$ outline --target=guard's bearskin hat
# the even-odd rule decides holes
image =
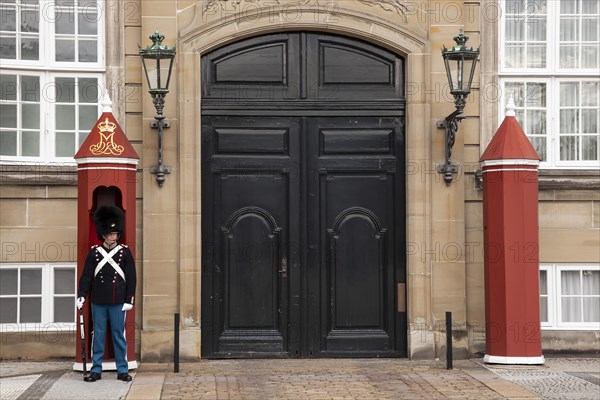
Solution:
[[[121,236],[124,231],[124,214],[122,210],[115,206],[101,206],[94,212],[93,218],[96,228],[97,236],[100,241],[104,240],[103,236],[116,231]]]

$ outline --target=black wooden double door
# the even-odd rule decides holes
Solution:
[[[280,108],[272,115],[265,109],[242,113],[217,111],[202,112],[202,356],[210,357],[397,357],[406,355],[406,318],[402,308],[405,278],[404,251],[404,149],[402,116],[328,115],[327,111],[287,110]]]

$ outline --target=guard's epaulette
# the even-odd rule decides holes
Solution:
[[[92,249],[99,247],[98,245],[95,245],[91,246],[91,250]]]
[[[124,248],[128,248],[128,246],[124,244],[120,245]]]

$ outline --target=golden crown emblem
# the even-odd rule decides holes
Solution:
[[[116,128],[116,124],[112,122],[107,118],[102,122],[100,122],[97,126],[100,132],[110,132],[110,133],[114,132]]]
[[[100,133],[100,138],[99,142],[90,146],[89,149],[94,155],[120,155],[124,151],[124,147],[114,142],[114,135],[117,125],[107,118],[102,122],[97,125]]]

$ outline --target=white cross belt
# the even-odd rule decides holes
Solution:
[[[118,245],[108,253],[101,246],[97,247],[97,251],[104,256],[100,262],[95,269],[94,276],[96,276],[106,263],[109,263],[122,278],[126,282],[125,275],[121,267],[114,261],[113,256],[123,247],[120,245]]]

